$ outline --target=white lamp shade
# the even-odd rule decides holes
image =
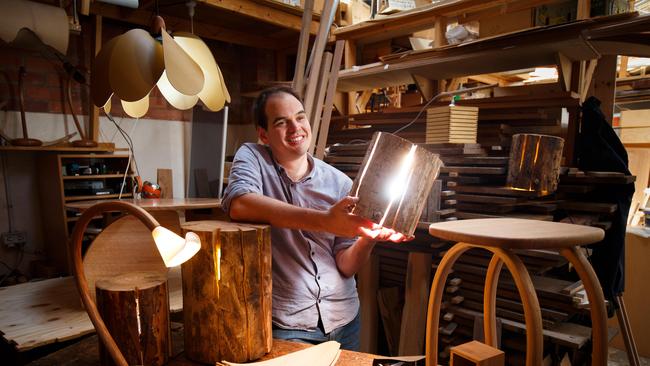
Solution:
[[[174,267],[179,265],[190,259],[192,257],[200,250],[201,246],[200,239],[197,234],[190,232],[187,233],[185,239],[184,239],[175,233],[161,226],[158,226],[151,232],[159,252],[164,262],[166,267]]]

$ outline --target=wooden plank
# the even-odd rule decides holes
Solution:
[[[92,103],[89,103],[89,126],[86,138],[93,141],[98,142],[99,138],[99,108]],[[94,15],[93,31],[92,46],[93,52],[93,56],[91,59],[91,70],[94,63],[95,57],[101,49],[102,45],[102,16],[98,15]],[[74,111],[70,112],[74,114]]]
[[[299,37],[297,55],[292,84],[292,89],[298,93],[302,98],[304,91],[305,64],[307,60],[307,54],[309,46],[309,33],[308,28],[313,12],[314,0],[305,0],[303,6],[303,12],[300,35]]]
[[[382,288],[378,290],[377,297],[382,322],[389,351],[389,354],[393,355],[398,354],[398,350],[400,334],[400,327],[402,311],[402,305],[400,301],[400,291],[399,287],[391,287],[389,288]]]
[[[173,198],[173,186],[172,169],[157,169],[157,183],[161,189],[161,198]]]
[[[344,50],[344,43],[346,42],[341,40],[336,42],[334,54],[329,74],[328,84],[320,130],[318,134],[318,142],[316,148],[316,157],[322,159],[324,155],[326,145],[329,132],[330,121],[333,108],[333,102],[336,92],[336,88],[342,57]]]
[[[445,173],[456,172],[460,174],[479,174],[498,175],[506,173],[506,168],[502,167],[475,167],[453,166],[446,166],[441,168],[440,172]]]
[[[329,75],[332,64],[333,56],[331,52],[324,52],[323,60],[321,64],[321,68],[318,74],[318,84],[311,109],[309,109],[308,116],[312,126],[312,136],[308,151],[312,154],[314,154],[317,138],[319,132],[323,105],[327,88],[327,84],[329,80]]]
[[[377,297],[377,293],[379,286],[379,260],[377,254],[371,254],[370,258],[357,274],[360,305],[361,320],[360,341],[360,352],[377,353],[378,312]]]
[[[303,100],[306,112],[308,116],[312,115],[319,80],[318,74],[321,69],[322,58],[333,17],[333,8],[338,5],[338,0],[334,0],[330,2],[326,2],[323,12],[324,16],[321,20],[316,38],[310,56],[311,63],[308,67],[307,73],[309,80],[307,84]]]
[[[426,327],[428,298],[431,279],[431,253],[418,253],[414,252],[409,254],[405,293],[405,302],[402,314],[402,319],[400,332],[399,355],[415,355],[422,354],[424,349],[424,338]]]

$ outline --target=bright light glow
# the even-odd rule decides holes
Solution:
[[[408,154],[404,158],[397,174],[393,179],[389,185],[388,191],[390,196],[391,201],[400,198],[403,194],[406,188],[407,179],[415,156],[416,145],[412,145],[412,146]]]
[[[524,79],[524,83],[534,82],[538,81],[547,80],[555,80],[558,78],[558,74],[557,69],[552,67],[548,68],[544,67],[538,67],[533,71],[529,73],[530,78],[525,80]]]
[[[379,223],[380,226],[383,226],[393,204],[397,200],[402,200],[409,182],[411,167],[413,163],[417,146],[418,145],[413,144],[409,152],[404,158],[397,174],[388,186],[388,191],[390,199],[389,204],[384,213],[384,215]]]
[[[166,267],[174,267],[179,265],[190,259],[192,257],[200,250],[201,246],[200,239],[197,234],[190,232],[187,233],[185,239],[184,239],[175,233],[161,226],[157,226],[152,232],[154,240]]]

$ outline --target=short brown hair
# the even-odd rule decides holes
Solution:
[[[291,88],[286,86],[275,86],[263,90],[255,100],[253,104],[253,116],[257,126],[267,130],[268,126],[268,122],[267,117],[265,113],[265,108],[269,98],[277,94],[283,93],[291,95],[295,97],[302,104],[303,102],[297,92]]]

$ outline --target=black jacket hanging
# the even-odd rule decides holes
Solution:
[[[606,232],[603,241],[593,246],[593,253],[590,259],[593,267],[599,279],[606,298],[614,305],[613,297],[624,291],[624,277],[625,271],[624,250],[626,226],[628,214],[634,189],[634,183],[620,185],[599,185],[590,197],[595,201],[614,203],[619,207],[612,217],[612,225]],[[591,97],[582,105],[582,123],[576,149],[578,161],[578,168],[584,171],[603,171],[620,172],[630,176],[627,152],[613,129],[606,120],[600,108],[601,103],[596,97]]]

